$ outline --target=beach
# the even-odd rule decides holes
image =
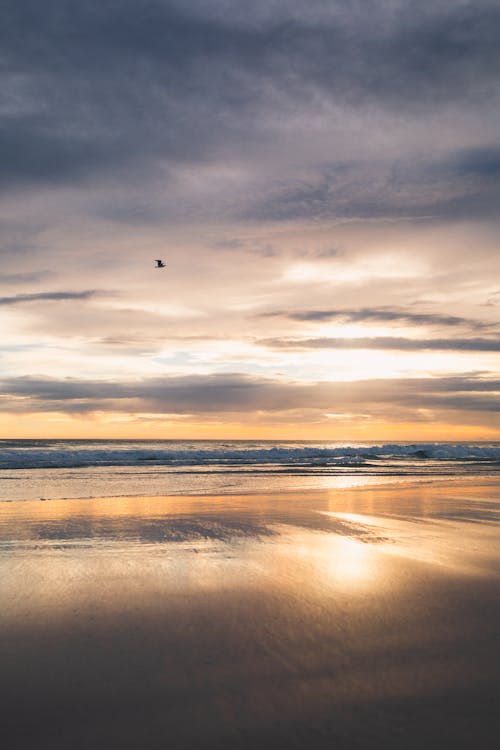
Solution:
[[[500,480],[486,477],[416,481],[406,477],[398,483],[316,490],[225,495],[145,496],[0,502],[1,699],[5,748],[250,748],[355,748],[488,747],[500,726],[497,708],[500,698],[498,633],[500,625]]]
[[[290,0],[128,0],[3,0],[1,5],[0,110],[0,750],[491,750],[500,735],[500,55],[500,1],[491,0]]]

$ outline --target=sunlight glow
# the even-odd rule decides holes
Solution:
[[[300,551],[311,559],[325,583],[331,583],[337,589],[345,589],[350,591],[361,590],[368,586],[372,586],[377,576],[377,552],[368,545],[354,539],[332,533],[315,539],[314,545],[309,545]]]
[[[307,262],[293,264],[286,269],[283,275],[283,280],[288,282],[301,283],[317,282],[324,283],[358,283],[371,279],[408,279],[422,277],[426,272],[426,265],[422,258],[406,255],[402,252],[394,255],[378,255],[374,258],[364,257],[348,264],[340,259],[328,264]]]
[[[351,539],[343,538],[339,540],[338,548],[332,556],[330,567],[332,577],[337,581],[346,585],[350,585],[364,582],[368,578],[372,578],[373,571],[370,565],[371,557],[369,548],[364,544]]]

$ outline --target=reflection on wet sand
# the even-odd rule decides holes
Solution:
[[[499,483],[483,480],[480,485],[469,481],[274,495],[218,497],[124,498],[0,504],[1,704],[6,710],[8,748],[209,748],[213,747],[258,748],[420,748],[430,741],[442,747],[485,747],[494,727],[500,728],[495,707],[500,697],[498,631],[500,624]]]

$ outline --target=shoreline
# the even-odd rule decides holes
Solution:
[[[14,499],[0,499],[0,509],[3,503],[17,503],[67,501],[95,501],[146,498],[150,499],[161,498],[168,500],[187,498],[225,498],[280,495],[308,495],[308,497],[321,496],[333,492],[356,490],[394,488],[437,484],[463,485],[490,486],[500,485],[500,472],[492,474],[480,474],[454,475],[450,474],[432,475],[348,475],[335,475],[331,477],[332,485],[323,487],[277,487],[273,491],[265,492],[258,490],[241,490],[237,492],[196,492],[160,493],[150,494],[142,492],[127,494],[108,494],[81,496],[71,495],[62,497],[45,497]],[[387,481],[388,476],[392,476],[393,480]],[[45,471],[45,469],[38,469],[35,471]],[[108,467],[112,469],[117,467]]]

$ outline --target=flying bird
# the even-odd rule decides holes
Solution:
[[[165,263],[160,259],[155,259],[156,266],[154,267],[159,268],[163,268],[165,267]]]

